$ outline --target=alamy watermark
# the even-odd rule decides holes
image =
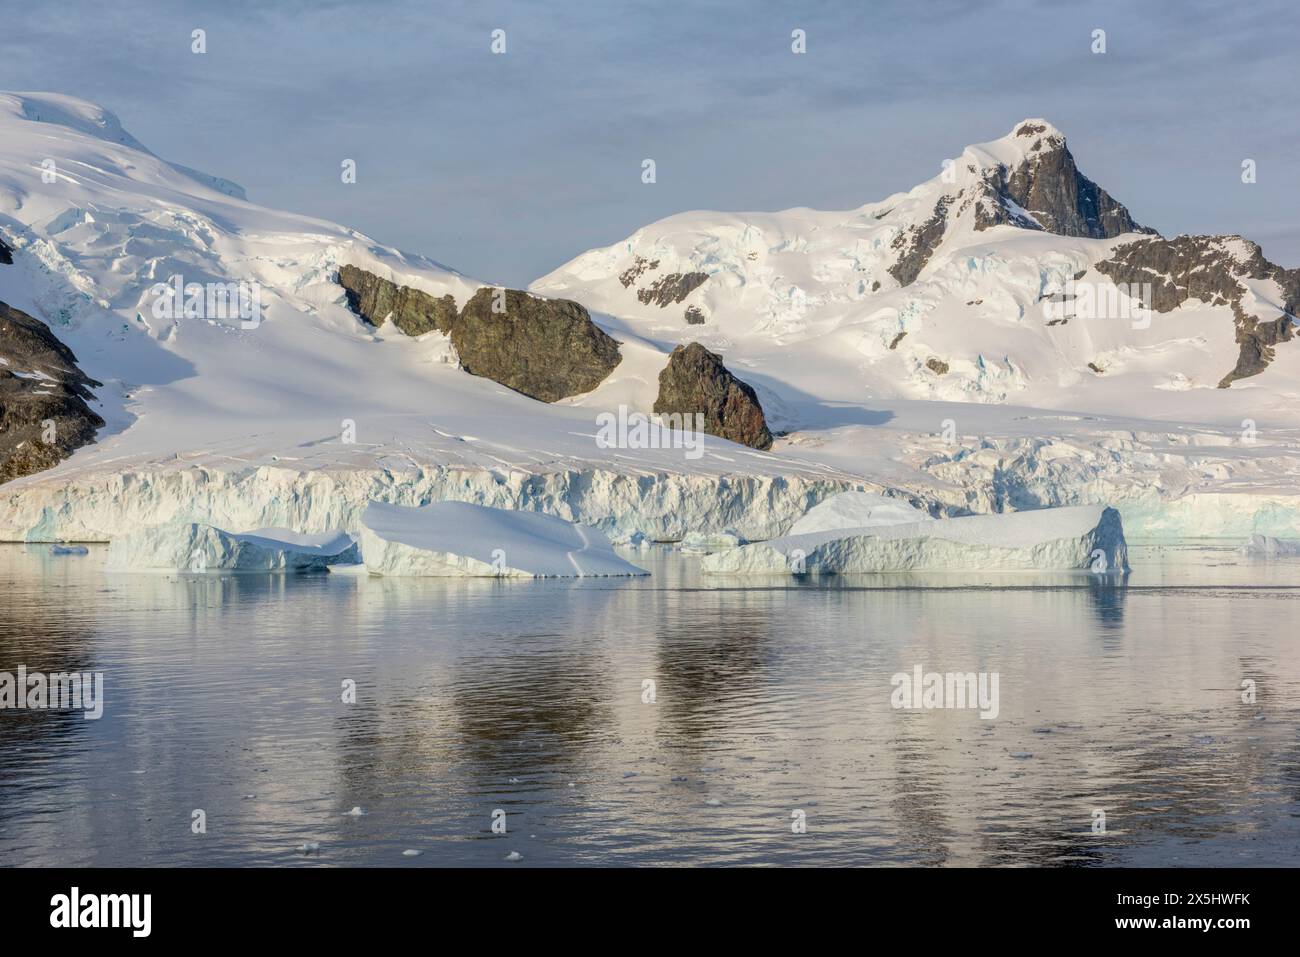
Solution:
[[[1067,280],[1061,291],[1047,295],[1042,301],[1043,315],[1050,321],[1104,319],[1117,319],[1131,322],[1133,329],[1149,329],[1152,317],[1153,289],[1151,283],[1120,283]]]
[[[699,459],[703,454],[705,416],[701,413],[645,413],[630,411],[626,405],[620,405],[617,413],[605,412],[596,415],[598,430],[596,436],[597,447],[603,449],[683,449],[686,459]]]
[[[225,322],[239,321],[242,329],[255,329],[260,325],[262,309],[260,284],[243,280],[226,282],[186,283],[180,275],[174,275],[166,282],[155,283],[151,288],[154,299],[151,310],[155,319],[202,319]]]
[[[895,673],[890,680],[895,689],[891,695],[891,706],[896,709],[979,709],[979,718],[987,720],[995,719],[1000,712],[999,695],[999,672],[947,673],[925,672],[921,664],[916,664],[911,674]]]
[[[96,720],[103,716],[103,672],[63,672],[48,674],[28,671],[25,665],[20,665],[15,673],[0,670],[0,709],[33,710],[81,710],[85,720]]]

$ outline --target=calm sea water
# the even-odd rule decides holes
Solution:
[[[1069,575],[862,576],[745,588],[700,575],[696,559],[662,551],[629,556],[655,573],[647,580],[445,582],[342,577],[108,574],[100,547],[85,556],[51,556],[48,546],[0,545],[0,671],[103,671],[106,712],[95,722],[70,712],[0,711],[0,865],[578,865],[582,864],[1251,865],[1300,863],[1300,561],[1251,562],[1222,546],[1135,547],[1126,585]],[[892,674],[924,670],[999,673],[999,717],[985,721],[973,710],[902,710],[891,707]],[[342,702],[343,681],[356,681],[356,704]],[[194,810],[206,812],[206,833],[192,833]],[[1244,679],[1255,681],[1255,703],[1241,701]],[[493,812],[504,811],[506,834],[493,833]]]

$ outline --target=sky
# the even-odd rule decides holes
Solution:
[[[0,89],[75,94],[110,108],[136,137],[163,158],[239,182],[253,201],[358,227],[379,242],[430,257],[486,282],[523,286],[591,247],[613,244],[647,223],[684,210],[850,209],[927,180],[966,145],[1003,136],[1022,118],[1042,116],[1064,131],[1081,170],[1161,233],[1239,233],[1260,243],[1274,262],[1300,266],[1300,129],[1295,102],[1295,39],[1300,33],[1300,6],[1287,2],[1012,0],[844,0],[810,3],[751,0],[528,2],[404,0],[125,0],[39,4],[3,0]],[[206,54],[192,52],[193,30],[206,30]],[[356,183],[342,183],[343,160],[356,160]],[[506,53],[492,53],[492,31],[505,30]],[[656,183],[642,183],[642,162],[655,160]],[[1245,159],[1256,161],[1256,183],[1241,182]],[[791,52],[795,29],[806,34],[806,54]],[[1093,31],[1105,30],[1105,53],[1093,53]]]

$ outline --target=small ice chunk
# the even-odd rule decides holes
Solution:
[[[679,551],[690,554],[707,554],[713,552],[737,547],[743,543],[743,539],[735,533],[725,531],[712,533],[692,532],[685,535],[678,544]]]

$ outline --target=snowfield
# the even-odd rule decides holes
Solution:
[[[0,93],[0,238],[15,252],[13,265],[0,265],[0,300],[44,320],[102,386],[93,407],[109,424],[58,467],[0,486],[0,541],[116,541],[148,525],[359,533],[370,501],[410,507],[446,501],[552,515],[624,542],[698,540],[725,533],[750,543],[785,535],[816,505],[844,491],[884,494],[935,517],[1105,503],[1120,509],[1130,536],[1300,536],[1300,435],[1290,416],[1299,393],[1300,350],[1282,347],[1264,374],[1215,389],[1233,345],[1229,310],[1194,303],[1155,317],[1148,330],[1109,319],[1047,326],[1041,299],[1110,254],[1122,239],[1070,238],[1003,225],[979,232],[958,216],[914,283],[902,286],[886,266],[947,185],[938,180],[850,212],[687,213],[647,227],[620,244],[584,254],[531,286],[536,295],[575,298],[620,345],[624,361],[592,392],[547,405],[461,371],[440,332],[411,338],[389,323],[376,330],[353,315],[333,277],[344,263],[462,305],[483,283],[333,223],[258,206],[230,182],[168,163],[139,143],[104,108],[68,96]],[[679,449],[601,448],[596,416],[622,406],[648,413],[670,349],[690,340],[722,353],[729,369],[755,388],[778,439],[767,453],[706,436],[699,459]],[[155,286],[177,276],[188,282],[252,282],[260,290],[261,318],[254,326],[196,315],[160,315]],[[967,152],[979,169],[1026,146],[1006,138]],[[705,321],[688,325],[686,307],[697,306]],[[1276,293],[1265,284],[1250,293],[1262,302]]]

